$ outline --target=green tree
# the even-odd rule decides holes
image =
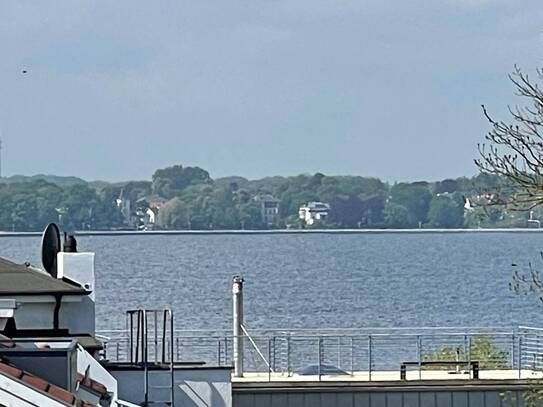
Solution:
[[[516,94],[528,102],[528,106],[519,106],[514,109],[509,109],[511,117],[505,121],[493,119],[483,105],[483,112],[492,127],[485,137],[485,143],[479,145],[480,158],[474,161],[482,173],[494,175],[503,180],[500,187],[505,203],[518,209],[529,209],[543,203],[543,108],[543,91],[540,85],[532,80],[516,66],[515,70],[509,77],[515,88]],[[543,71],[538,71],[539,80],[543,79]]]
[[[479,368],[484,369],[496,370],[510,368],[508,363],[507,352],[496,346],[491,336],[487,335],[479,335],[472,340],[470,349],[465,349],[464,344],[460,344],[452,346],[445,346],[433,352],[426,353],[422,356],[424,361],[454,361],[471,359],[469,360],[479,361]],[[425,367],[425,369],[443,369],[447,370],[451,367]]]
[[[463,202],[459,199],[452,195],[441,195],[437,196],[434,196],[430,204],[428,215],[428,220],[431,226],[437,228],[459,228],[463,226],[464,222],[464,211]]]
[[[384,209],[384,221],[386,226],[392,228],[406,228],[410,227],[410,220],[409,213],[406,207],[395,203],[387,202]]]
[[[251,200],[251,201],[241,204],[239,208],[239,216],[241,224],[243,229],[263,229],[267,228],[267,225],[264,225],[262,221],[260,203]]]
[[[167,202],[160,208],[157,219],[157,225],[162,228],[167,229],[186,229],[188,226],[188,220],[189,220],[187,207],[180,198],[175,197]]]
[[[211,183],[212,181],[208,172],[198,167],[184,167],[180,165],[174,165],[174,166],[156,170],[152,177],[152,189],[153,193],[167,198],[172,198],[181,192],[190,185]]]
[[[391,203],[403,206],[407,209],[409,218],[408,223],[409,227],[418,227],[419,223],[423,224],[427,222],[427,217],[430,203],[432,196],[427,183],[414,183],[410,184],[406,183],[402,183],[392,186],[390,192],[390,201]]]
[[[453,179],[444,179],[446,180],[436,182],[434,186],[434,194],[453,193],[457,191],[459,186],[457,180]]]

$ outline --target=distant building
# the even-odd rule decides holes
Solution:
[[[316,202],[309,202],[308,204],[299,208],[299,218],[303,220],[307,225],[313,225],[316,221],[321,220],[325,220],[328,216],[331,208],[328,203]]]
[[[464,208],[469,211],[474,209],[475,207],[482,206],[482,207],[504,203],[502,199],[496,194],[492,193],[487,193],[485,194],[481,194],[468,197],[464,196]]]
[[[161,208],[168,200],[162,197],[158,196],[152,196],[148,197],[142,197],[136,201],[136,216],[138,220],[137,228],[145,230],[149,229],[153,229],[156,223],[158,214]]]
[[[120,192],[119,196],[116,200],[116,204],[120,211],[123,217],[125,224],[129,226],[132,226],[134,222],[132,211],[131,201],[128,197],[123,188]]]
[[[272,226],[277,224],[279,220],[279,206],[280,200],[268,194],[260,195],[254,197],[255,201],[259,202],[261,206],[261,216],[262,222],[268,226]]]

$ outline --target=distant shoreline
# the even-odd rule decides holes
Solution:
[[[437,234],[452,233],[456,234],[469,233],[543,233],[543,228],[486,228],[484,229],[292,229],[270,230],[166,230],[144,231],[74,231],[75,236],[137,236],[160,235],[187,235],[191,236],[200,235],[206,236],[211,235],[293,235],[316,234],[332,234],[336,235],[359,234]],[[0,237],[37,237],[41,236],[42,232],[4,232],[0,231]]]

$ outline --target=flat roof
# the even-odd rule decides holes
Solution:
[[[56,294],[69,295],[86,295],[90,293],[82,287],[73,283],[63,280],[54,278],[45,272],[41,272],[34,269],[23,264],[18,264],[0,257],[0,296],[13,295],[52,295]]]
[[[232,383],[243,386],[245,384],[252,386],[280,383],[284,385],[289,384],[293,385],[305,383],[338,383],[361,384],[390,383],[407,385],[449,383],[460,383],[464,385],[481,383],[493,381],[538,380],[543,379],[543,371],[523,369],[480,370],[479,379],[474,380],[467,371],[443,370],[419,370],[411,367],[406,373],[406,380],[401,380],[399,369],[395,371],[372,371],[371,375],[366,371],[355,371],[350,374],[338,375],[322,375],[320,379],[318,375],[305,375],[293,374],[289,376],[283,373],[249,372],[244,372],[244,378],[232,377]]]

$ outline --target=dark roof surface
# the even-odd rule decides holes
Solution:
[[[45,273],[40,272],[21,264],[15,263],[0,257],[0,295],[49,295],[53,294],[78,295],[84,295],[89,293],[85,289],[77,285],[71,284],[62,280],[54,278]]]

